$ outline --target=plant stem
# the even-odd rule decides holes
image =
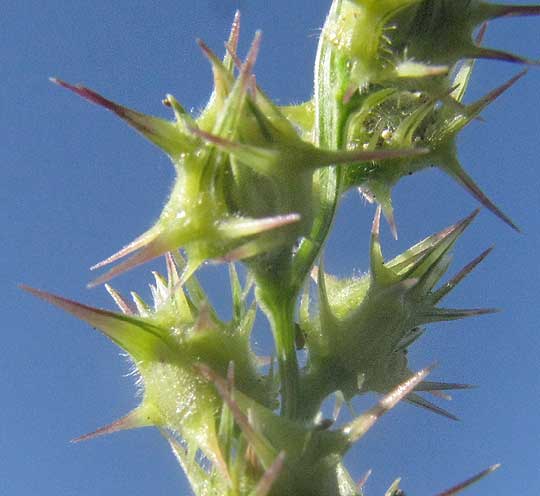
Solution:
[[[291,418],[295,418],[297,409],[299,377],[299,373],[295,345],[295,334],[294,317],[296,297],[296,292],[287,291],[285,283],[283,286],[277,285],[259,287],[257,295],[260,305],[269,319],[274,337],[278,360],[281,386],[282,390],[282,415]]]
[[[347,112],[344,96],[347,90],[346,84],[347,78],[342,77],[346,70],[346,61],[325,39],[325,28],[323,28],[318,47],[314,79],[314,98],[315,114],[314,143],[321,148],[335,150],[342,148],[343,134]],[[299,291],[303,284],[322,248],[332,225],[339,199],[341,179],[341,173],[339,167],[328,167],[318,171],[314,177],[316,196],[316,203],[319,209],[308,238],[303,239],[293,261],[293,283],[295,291]],[[326,24],[338,13],[339,7],[335,4],[328,17]]]
[[[343,148],[344,131],[347,117],[351,111],[345,97],[349,84],[347,59],[343,57],[325,37],[326,27],[340,14],[341,2],[335,2],[328,16],[320,38],[315,67],[314,101],[315,113],[314,143],[323,149],[338,150]],[[293,259],[292,276],[292,283],[295,293],[300,291],[313,265],[320,254],[331,228],[338,207],[342,184],[342,169],[338,167],[330,167],[319,170],[314,177],[314,188],[318,209],[309,237],[303,239]],[[334,378],[330,376],[323,382],[319,376],[315,381],[307,374],[302,377],[299,385],[300,403],[296,413],[299,418],[311,419],[319,409],[326,396],[336,389],[334,385]],[[303,397],[304,391],[310,391],[309,395]]]

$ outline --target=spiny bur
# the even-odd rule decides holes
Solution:
[[[481,44],[488,22],[502,17],[540,15],[540,7],[497,4],[476,0],[333,0],[319,39],[312,98],[297,105],[276,105],[258,84],[253,73],[263,37],[257,32],[244,60],[237,54],[241,16],[235,16],[223,59],[201,40],[197,42],[213,73],[213,91],[205,107],[195,116],[168,93],[163,101],[173,114],[172,121],[147,115],[114,102],[91,89],[52,78],[55,83],[114,113],[169,156],[176,174],[170,194],[157,221],[144,233],[92,269],[115,264],[89,284],[94,287],[155,258],[165,257],[166,277],[154,272],[150,304],[133,291],[131,302],[107,284],[107,289],[120,311],[103,310],[25,286],[30,293],[67,311],[101,331],[131,357],[142,393],[140,405],[122,418],[79,439],[152,425],[164,435],[196,496],[363,496],[367,475],[357,484],[344,466],[344,457],[383,415],[403,400],[454,420],[455,416],[422,396],[423,392],[445,398],[446,391],[470,388],[465,384],[427,379],[434,366],[415,372],[406,353],[429,325],[491,313],[492,309],[452,309],[439,304],[491,251],[486,249],[446,282],[441,282],[450,267],[452,248],[477,215],[478,211],[385,261],[379,236],[381,212],[397,237],[391,192],[401,178],[436,165],[499,218],[518,231],[517,225],[480,189],[458,159],[456,139],[467,126],[482,119],[482,111],[525,75],[523,69],[473,103],[464,102],[476,59],[498,60],[529,66],[536,61]],[[324,272],[325,245],[342,200],[352,188],[378,205],[369,242],[370,270],[365,275],[341,279]],[[197,278],[197,270],[208,260],[230,263],[231,320],[220,318]],[[251,337],[260,309],[268,320],[275,345],[270,358],[256,355]],[[369,391],[380,396],[375,405],[346,423],[339,419],[341,404]],[[438,494],[455,495],[499,467],[495,465]],[[337,405],[331,418],[323,418],[322,404],[333,395]],[[386,496],[404,495],[399,478],[390,485]],[[236,269],[241,264],[245,285]]]

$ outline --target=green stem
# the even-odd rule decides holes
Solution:
[[[296,297],[296,293],[287,290],[284,284],[273,286],[265,285],[259,286],[257,295],[260,306],[266,314],[270,322],[274,338],[278,360],[281,386],[282,390],[282,415],[292,419],[296,417],[299,387],[299,372],[295,344],[295,332],[294,317]]]
[[[348,88],[347,63],[343,56],[337,53],[333,46],[325,41],[325,30],[323,29],[319,44],[315,69],[315,90],[314,94],[315,118],[314,143],[323,149],[337,150],[343,147],[343,131],[347,115],[347,106],[344,102],[344,96]],[[336,211],[340,194],[341,176],[340,168],[330,167],[319,170],[314,177],[314,184],[317,197],[316,202],[320,209],[313,224],[309,237],[302,240],[293,260],[293,283],[295,291],[299,291],[303,284],[322,248],[330,230]],[[335,6],[328,16],[327,23],[334,16],[338,14],[339,6]]]
[[[314,139],[316,145],[324,149],[337,150],[342,149],[346,120],[350,110],[344,98],[349,86],[349,70],[346,58],[337,52],[334,46],[325,39],[325,26],[319,44],[315,69],[315,90],[314,94],[315,118]],[[315,202],[319,207],[309,237],[303,239],[293,259],[292,270],[292,286],[295,294],[300,291],[312,267],[322,250],[331,228],[338,207],[342,184],[342,169],[338,167],[330,167],[319,170],[314,177]],[[335,382],[331,373],[321,382],[313,381],[313,376],[308,373],[302,376],[299,386],[299,404],[295,413],[300,418],[311,420],[328,394],[335,390]],[[326,25],[333,22],[333,17],[340,15],[341,3],[335,2],[326,22]],[[322,377],[316,376],[319,381]]]

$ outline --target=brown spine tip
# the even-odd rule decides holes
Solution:
[[[453,496],[461,492],[468,487],[498,469],[502,465],[498,463],[491,466],[475,475],[464,481],[456,485],[449,489],[437,494],[436,496]]]

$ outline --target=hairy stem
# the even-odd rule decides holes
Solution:
[[[347,89],[344,83],[343,73],[346,69],[346,62],[325,39],[325,29],[323,29],[318,47],[314,79],[315,124],[314,133],[314,144],[325,149],[336,150],[342,147],[343,130],[346,117],[346,106],[344,99]],[[319,255],[330,230],[337,208],[340,190],[341,176],[340,169],[336,167],[330,167],[319,170],[314,176],[314,186],[316,201],[319,209],[308,238],[303,239],[294,258],[293,267],[293,283],[297,293],[301,287],[312,266]],[[326,26],[335,14],[339,7],[334,7],[327,18]]]
[[[284,286],[266,286],[258,288],[257,296],[261,307],[267,316],[270,322],[277,352],[282,393],[282,415],[291,418],[295,418],[297,410],[299,374],[295,345],[295,333],[294,316],[296,297],[296,293],[286,290]]]

